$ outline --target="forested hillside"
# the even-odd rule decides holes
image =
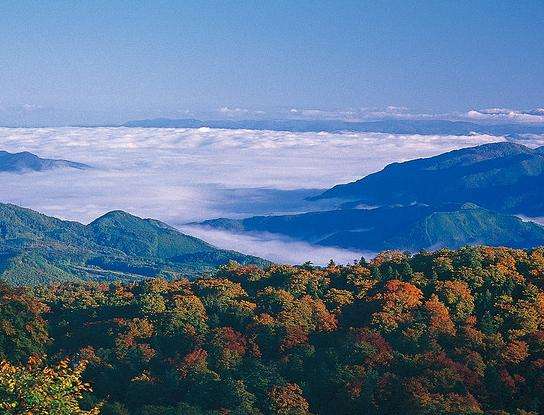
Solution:
[[[5,400],[0,413],[39,413],[36,407],[54,404],[33,390],[48,390],[57,392],[56,405],[68,402],[75,414],[92,409],[105,414],[167,415],[184,414],[531,414],[544,413],[544,249],[520,250],[469,246],[455,251],[443,250],[411,256],[397,251],[384,252],[372,260],[341,267],[332,263],[328,267],[274,265],[264,269],[232,263],[219,269],[213,276],[193,281],[154,279],[130,283],[67,283],[16,289],[5,284],[0,287],[0,359],[6,360],[0,367],[0,395]],[[25,365],[31,355],[48,355],[44,361],[35,358]],[[37,373],[29,382],[28,372]]]
[[[0,278],[16,285],[41,284],[56,281],[95,280],[121,280],[128,281],[160,276],[170,279],[182,275],[195,276],[205,271],[210,271],[232,260],[242,263],[265,265],[267,261],[233,251],[219,249],[197,238],[184,234],[157,220],[143,219],[122,211],[112,211],[85,225],[75,222],[65,221],[14,205],[0,203]]]
[[[515,216],[491,211],[470,203],[449,203],[438,206],[416,204],[405,206],[388,206],[371,209],[343,209],[288,215],[259,216],[242,219],[223,219],[207,220],[200,224],[233,232],[264,232],[278,234],[320,245],[375,252],[390,249],[398,249],[416,252],[422,249],[457,248],[466,245],[483,244],[493,246],[506,246],[516,248],[528,248],[544,245],[544,226],[523,220]]]

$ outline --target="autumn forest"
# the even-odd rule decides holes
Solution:
[[[197,279],[152,279],[131,283],[76,282],[32,287],[15,287],[4,284],[0,286],[0,372],[1,414],[103,414],[107,415],[256,414],[535,414],[544,412],[544,249],[516,250],[502,248],[470,247],[411,255],[396,251],[383,252],[373,259],[341,267],[331,262],[327,267],[274,265],[262,268],[231,263]]]

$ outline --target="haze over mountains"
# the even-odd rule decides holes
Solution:
[[[385,207],[373,209],[344,209],[295,215],[260,216],[237,220],[221,219],[205,221],[200,224],[233,232],[264,232],[278,234],[319,245],[375,252],[390,249],[399,249],[417,252],[422,249],[455,248],[471,244],[484,244],[493,246],[532,247],[544,244],[544,227],[531,222],[525,222],[517,217],[487,210],[472,204],[446,204],[442,206],[417,205],[401,207]]]
[[[65,160],[51,159],[47,159],[41,158],[29,152],[12,153],[5,151],[0,151],[0,172],[9,172],[22,173],[28,171],[42,171],[60,168],[72,168],[81,170],[90,168],[90,166],[85,164]]]
[[[0,129],[2,140],[1,147],[13,153],[22,148],[36,154],[54,154],[63,159],[81,161],[95,167],[89,170],[69,169],[52,169],[39,174],[3,175],[10,179],[0,181],[1,201],[29,207],[52,216],[88,223],[102,213],[116,209],[132,212],[141,217],[152,217],[179,227],[186,233],[195,235],[224,249],[231,249],[280,262],[299,263],[309,260],[325,265],[332,257],[344,263],[368,254],[368,250],[344,249],[297,240],[294,244],[281,234],[257,235],[240,235],[214,230],[206,233],[184,227],[184,224],[215,218],[237,218],[268,215],[292,215],[315,211],[330,211],[341,205],[345,208],[362,207],[358,199],[322,199],[313,202],[303,199],[319,194],[336,183],[346,183],[380,170],[390,163],[432,156],[468,146],[506,140],[502,137],[483,135],[453,136],[431,135],[404,135],[350,132],[346,133],[239,130],[164,128],[46,128],[40,129]],[[535,147],[544,144],[542,138],[536,136],[519,141]],[[477,203],[493,213],[499,213],[493,208]]]
[[[518,144],[504,142],[453,151],[434,157],[393,164],[354,183],[336,186],[313,199],[332,198],[344,201],[342,209],[296,215],[262,216],[238,220],[220,219],[202,222],[203,225],[235,232],[264,232],[278,234],[321,245],[364,250],[405,249],[414,251],[442,247],[454,248],[468,244],[484,244],[498,246],[529,247],[544,244],[544,227],[534,223],[524,222],[512,214],[542,215],[544,211],[542,192],[544,185],[544,161],[543,148],[532,149]],[[368,205],[382,206],[368,209]]]
[[[196,238],[183,234],[159,221],[140,218],[121,211],[111,211],[87,225],[61,220],[10,204],[0,204],[0,278],[15,284],[33,284],[53,281],[85,279],[132,280],[158,276],[169,278],[177,276],[191,276],[214,268],[231,260],[241,263],[266,264],[264,260],[231,251],[219,249]]]
[[[342,131],[387,133],[392,134],[453,135],[486,134],[500,136],[516,136],[526,134],[544,134],[544,124],[490,124],[462,121],[440,120],[417,120],[387,119],[375,121],[356,122],[337,120],[308,120],[298,119],[276,120],[214,120],[180,119],[157,118],[131,121],[124,123],[123,127],[166,128],[200,128],[205,127],[223,129],[237,129],[306,132],[338,132]]]

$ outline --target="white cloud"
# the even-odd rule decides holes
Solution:
[[[501,108],[488,108],[490,109],[471,110],[466,113],[466,117],[473,120],[484,121],[506,122],[525,123],[544,123],[544,109],[540,108],[528,111],[524,111]]]
[[[519,214],[517,215],[522,221],[527,222],[531,222],[539,224],[544,226],[544,217],[529,217],[525,215]]]
[[[433,113],[413,111],[406,107],[390,105],[384,108],[375,107],[365,108],[329,109],[330,110],[319,109],[291,108],[287,112],[279,115],[285,117],[309,119],[336,119],[348,121],[365,121],[389,119],[406,120],[461,120],[493,122],[528,123],[544,123],[544,108],[538,108],[531,110],[520,110],[500,108],[476,109],[472,109],[466,112]]]
[[[244,118],[256,116],[262,116],[266,114],[266,112],[262,110],[253,110],[242,108],[237,107],[233,108],[225,106],[218,109],[218,113],[224,116],[236,118]]]
[[[392,106],[388,106],[384,108],[359,108],[337,109],[324,110],[324,109],[291,108],[285,116],[292,116],[298,118],[311,119],[309,120],[321,119],[332,120],[336,119],[348,121],[362,121],[397,118],[398,119],[421,119],[434,118],[435,115],[416,113],[411,113],[406,107]]]
[[[351,181],[383,168],[387,163],[434,155],[454,149],[505,140],[499,137],[481,135],[467,136],[430,136],[365,133],[302,133],[267,131],[202,129],[106,128],[45,128],[25,129],[0,128],[0,149],[13,152],[29,151],[48,158],[61,158],[86,163],[97,167],[91,171],[61,170],[20,175],[0,174],[0,201],[26,206],[54,216],[87,222],[112,209],[122,209],[144,217],[151,217],[175,224],[223,216],[247,215],[273,212],[281,196],[282,210],[308,209],[299,193],[300,201],[285,202],[291,194],[274,195],[262,189],[326,188],[335,184]],[[232,192],[237,188],[245,188],[246,192]]]
[[[232,108],[225,106],[226,107],[221,107],[219,110],[220,113],[228,115],[233,115],[246,114],[250,112],[248,109],[236,108]]]
[[[238,234],[201,226],[180,226],[179,230],[205,240],[221,248],[232,249],[252,255],[260,256],[274,262],[297,264],[309,261],[317,265],[326,265],[331,259],[340,264],[345,264],[360,260],[363,255],[367,259],[373,258],[377,253],[371,252],[359,252],[338,248],[317,246],[268,233],[256,233]]]

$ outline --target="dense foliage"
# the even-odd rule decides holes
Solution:
[[[411,256],[398,252],[384,252],[371,261],[342,266],[331,263],[328,267],[274,265],[266,269],[232,263],[219,269],[212,277],[193,281],[154,279],[129,284],[111,283],[67,283],[29,289],[24,291],[1,287],[0,356],[14,365],[21,364],[31,355],[47,352],[53,362],[65,359],[88,362],[82,377],[94,390],[84,392],[80,405],[83,411],[102,404],[102,414],[414,414],[529,414],[544,413],[544,248],[527,251],[473,246],[455,251],[443,250]]]
[[[82,392],[91,391],[90,386],[81,381],[81,373],[86,365],[82,361],[73,369],[67,360],[63,360],[53,367],[46,367],[40,359],[30,358],[27,365],[14,365],[5,361],[0,364],[0,414],[49,415],[99,415],[99,405],[87,411],[80,408],[79,401],[82,397]]]

